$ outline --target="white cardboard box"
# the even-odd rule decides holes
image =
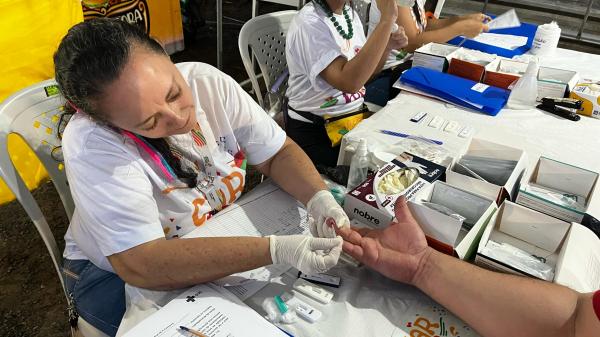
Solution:
[[[419,157],[406,153],[402,153],[395,159],[382,167],[364,182],[346,194],[344,205],[344,209],[350,218],[370,225],[376,227],[383,228],[387,227],[394,217],[394,206],[397,199],[401,196],[405,196],[407,200],[413,199],[426,187],[442,177],[446,169],[445,167],[428,161]],[[397,193],[391,193],[382,191],[381,184],[388,177],[409,169],[419,171],[419,176],[414,182]]]
[[[591,171],[541,156],[527,184],[522,185],[519,191],[516,202],[525,206],[565,221],[580,223],[583,218],[595,189],[599,174],[595,172]],[[583,208],[567,207],[548,197],[544,197],[538,194],[528,191],[533,184],[569,194],[576,198],[584,199],[585,203]]]
[[[450,45],[431,42],[415,50],[413,57],[413,68],[418,66],[428,68],[442,72],[446,72],[450,61],[450,54],[459,49],[459,47]]]
[[[456,256],[464,260],[470,260],[476,252],[479,241],[486,226],[497,209],[495,200],[483,197],[457,188],[437,180],[433,185],[423,190],[420,197],[408,202],[409,208],[426,235],[430,246],[449,255]],[[423,205],[423,200],[447,207],[466,218],[465,222],[474,225],[468,230],[462,230],[463,222],[454,217],[442,213]]]
[[[523,150],[491,142],[476,138],[474,138],[464,155],[469,155],[517,161],[517,164],[505,184],[502,186],[487,182],[468,176],[452,171],[457,164],[453,164],[452,169],[446,172],[446,182],[451,185],[461,189],[467,191],[483,196],[496,201],[499,206],[505,199],[515,200],[520,181],[526,171],[527,159],[526,154]]]
[[[538,101],[545,97],[568,97],[570,92],[577,84],[579,80],[579,76],[577,72],[573,71],[546,67],[539,67],[538,77]],[[486,84],[506,88],[513,82],[523,75],[529,64],[512,60],[498,58],[490,63],[486,67],[486,71],[483,82]],[[515,72],[503,72],[499,70],[503,68],[511,68]]]
[[[503,262],[492,259],[481,252],[490,239],[499,243],[506,243],[523,250],[533,255],[546,258],[546,263],[554,267],[554,282],[568,286],[575,290],[582,292],[591,292],[600,288],[600,239],[590,230],[579,224],[566,222],[511,202],[506,201],[493,216],[482,236],[475,261],[477,265],[493,270],[533,277]]]

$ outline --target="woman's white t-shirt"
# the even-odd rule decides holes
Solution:
[[[294,18],[290,25],[286,39],[286,55],[289,72],[288,88],[286,94],[289,99],[289,106],[296,110],[310,112],[319,116],[329,115],[334,116],[357,110],[363,105],[364,87],[357,93],[345,93],[333,87],[319,75],[333,61],[340,56],[350,60],[359,52],[366,42],[363,27],[358,14],[347,5],[346,8],[352,20],[353,30],[353,37],[349,40],[345,40],[338,32],[331,21],[322,9],[311,2],[305,5]],[[347,23],[343,15],[334,14],[335,18],[345,32],[349,32]],[[321,108],[325,103],[335,99],[338,103],[329,107]],[[292,118],[303,120],[294,116],[293,112],[289,112]]]
[[[380,21],[381,19],[381,13],[377,6],[377,1],[373,0],[371,3],[369,11],[369,15],[368,30],[367,36],[370,36]],[[397,50],[391,50],[385,63],[382,69],[388,69],[403,63],[407,60],[407,55]],[[425,26],[427,22],[424,8],[425,0],[416,0],[416,3],[422,16],[421,17],[423,21]],[[411,13],[416,25],[417,25],[417,29],[421,34],[423,30],[423,26],[420,26],[415,18],[414,12],[411,7]]]
[[[159,238],[174,239],[182,236],[205,223],[216,211],[209,204],[204,194],[198,188],[189,188],[178,180],[169,182],[163,172],[134,141],[111,128],[97,123],[84,114],[76,114],[68,124],[65,130],[62,143],[67,176],[76,208],[65,237],[66,245],[64,257],[70,259],[88,259],[97,266],[108,271],[114,271],[106,257]],[[231,204],[241,195],[245,181],[245,164],[259,164],[271,158],[280,150],[286,139],[285,133],[235,81],[210,65],[199,63],[181,63],[176,66],[192,89],[195,102],[197,119],[202,132],[202,137],[193,139],[191,133],[169,137],[168,141],[177,147],[188,149],[187,158],[197,165],[202,161],[201,147],[193,146],[194,141],[209,150],[217,172],[215,182],[216,192],[224,206]]]

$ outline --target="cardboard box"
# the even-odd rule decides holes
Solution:
[[[532,174],[527,184],[522,185],[519,191],[516,202],[522,205],[565,221],[580,223],[587,209],[592,196],[595,189],[599,174],[595,172],[544,157],[540,157]],[[584,201],[579,205],[568,206],[553,198],[542,193],[536,193],[538,186],[542,188],[548,188],[564,195],[562,198]]]
[[[596,83],[590,82],[586,82],[577,84],[570,93],[570,97],[576,99],[584,101],[582,108],[577,112],[582,115],[589,116],[600,119],[600,86]]]
[[[422,189],[430,185],[437,180],[443,178],[446,169],[444,167],[408,153],[402,153],[391,162],[385,165],[361,184],[347,194],[344,203],[344,209],[350,218],[381,228],[387,227],[394,217],[394,206],[398,197],[403,196],[410,200],[416,197]],[[388,184],[404,172],[414,174],[416,178],[405,186],[393,185]]]
[[[576,86],[579,79],[578,73],[573,71],[544,67],[540,67],[538,74],[538,101],[545,97],[567,97],[572,89]],[[521,77],[526,71],[528,64],[521,62],[505,59],[497,59],[486,66],[483,82],[485,84],[508,89],[510,85]]]
[[[483,196],[496,201],[499,206],[505,199],[513,200],[516,196],[519,186],[519,182],[526,171],[527,159],[526,154],[523,150],[491,142],[476,138],[475,137],[464,155],[468,155],[498,159],[518,161],[516,165],[505,184],[501,186],[475,178],[455,172],[455,168],[460,158],[452,165],[451,170],[446,171],[446,182],[451,185],[461,189],[467,191]]]
[[[526,63],[505,59],[498,58],[486,66],[483,82],[485,84],[502,88],[508,89],[511,84],[517,80],[524,74],[527,67]],[[511,71],[505,71],[507,70],[513,70]]]
[[[447,73],[478,82],[482,82],[485,72],[485,67],[496,59],[496,55],[489,54],[478,51],[460,48],[448,56],[451,58]]]
[[[497,209],[495,201],[454,187],[437,180],[433,185],[423,190],[420,197],[408,202],[409,207],[413,215],[425,233],[430,246],[437,250],[464,260],[470,260],[476,253],[479,241],[486,226]],[[465,218],[464,222],[456,218],[445,214],[425,206],[422,202],[431,202],[448,208]],[[470,229],[463,227],[464,223],[472,225]]]
[[[545,97],[568,97],[570,92],[577,84],[579,80],[579,76],[577,72],[573,71],[544,67],[540,67],[538,74],[538,101]]]
[[[567,286],[577,291],[585,293],[594,291],[600,288],[600,240],[592,231],[577,223],[568,223],[550,216],[507,201],[500,208],[493,216],[484,232],[480,242],[475,260],[475,264],[492,270],[526,276],[533,277],[522,270],[506,263],[489,257],[482,253],[483,249],[490,240],[500,243],[506,243],[536,256],[545,258],[546,263],[554,268],[554,275],[553,282]]]
[[[413,57],[413,68],[418,66],[428,68],[442,72],[446,72],[448,68],[450,60],[449,55],[460,48],[458,47],[445,44],[433,43],[429,43],[415,50]]]

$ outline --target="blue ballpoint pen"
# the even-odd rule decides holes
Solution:
[[[381,129],[380,132],[387,135],[404,138],[414,137],[416,137],[411,135],[393,131]],[[438,145],[443,145],[443,142],[438,140],[424,138]]]

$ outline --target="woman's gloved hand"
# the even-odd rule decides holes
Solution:
[[[310,230],[313,236],[318,237],[325,237],[334,238],[336,235],[334,227],[341,228],[345,227],[349,228],[350,224],[349,218],[330,192],[326,190],[321,190],[312,197],[307,204],[307,210],[310,217]]]
[[[273,264],[288,264],[307,274],[313,274],[325,272],[337,264],[342,248],[342,244],[343,240],[339,237],[335,238],[318,238],[302,235],[296,235],[280,236],[270,235],[270,252]]]

